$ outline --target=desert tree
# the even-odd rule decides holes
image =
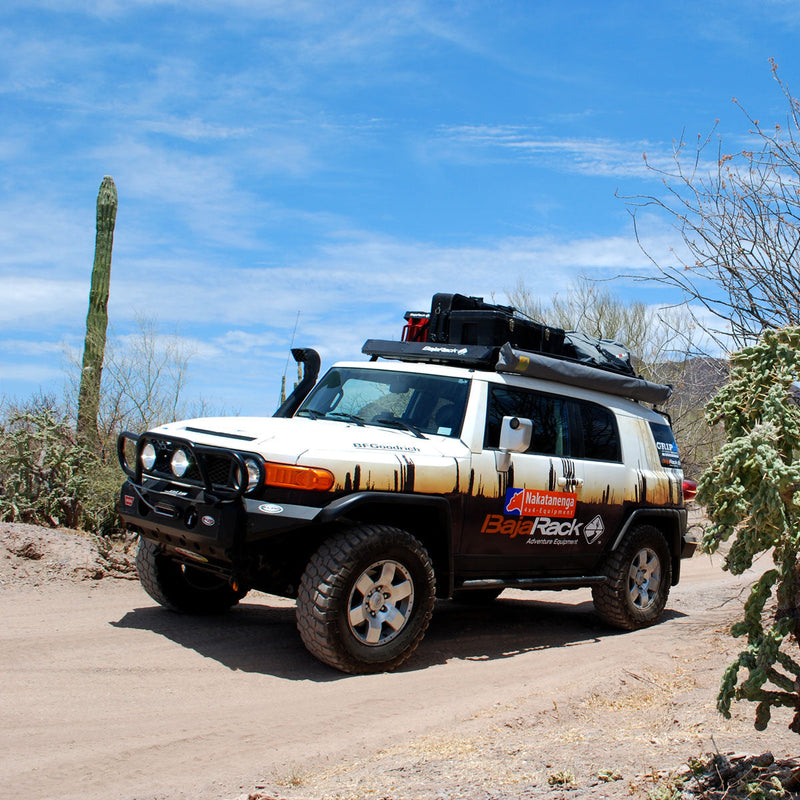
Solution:
[[[163,333],[157,321],[151,318],[138,317],[136,330],[126,337],[115,337],[110,347],[103,385],[103,400],[99,413],[100,427],[108,436],[125,427],[138,431],[145,430],[159,424],[176,419],[189,413],[185,392],[189,374],[189,365],[195,351],[176,333]]]
[[[724,426],[725,443],[700,481],[698,501],[706,506],[710,520],[702,547],[712,553],[724,542],[732,541],[723,566],[738,575],[762,556],[775,562],[754,585],[745,604],[743,619],[732,626],[733,637],[747,637],[746,646],[724,674],[718,702],[719,711],[728,716],[733,700],[756,702],[755,727],[765,728],[775,707],[787,707],[795,713],[790,728],[800,734],[800,666],[797,659],[800,611],[798,560],[800,553],[800,411],[792,401],[800,373],[800,104],[772,64],[772,74],[786,104],[781,122],[766,126],[739,105],[748,124],[747,146],[725,147],[716,127],[688,148],[683,137],[676,143],[669,168],[646,163],[662,180],[663,193],[629,198],[638,237],[637,210],[661,211],[678,231],[682,256],[674,249],[668,263],[653,258],[656,281],[682,293],[686,307],[694,314],[698,308],[714,323],[705,327],[722,349],[733,348],[729,381],[707,405],[708,421]]]
[[[688,309],[702,309],[713,322],[703,325],[724,349],[741,347],[755,342],[763,330],[800,325],[800,117],[800,103],[780,76],[773,60],[771,73],[785,100],[785,112],[781,122],[765,127],[734,99],[748,123],[747,147],[725,147],[716,122],[709,134],[698,136],[691,148],[682,136],[677,140],[667,166],[644,157],[647,168],[661,180],[662,193],[627,197],[636,235],[655,267],[654,275],[646,277],[681,293]],[[682,246],[672,250],[669,259],[656,258],[649,253],[636,215],[641,208],[660,213],[678,230]]]
[[[134,327],[124,334],[116,332],[112,325],[108,337],[97,418],[97,429],[100,440],[108,446],[122,429],[140,432],[175,419],[221,412],[202,397],[190,397],[187,392],[190,379],[190,368],[197,351],[192,344],[177,331],[167,331],[156,318],[137,314]],[[68,350],[65,355],[68,378],[66,390],[66,408],[74,408],[78,394],[78,381],[76,376],[80,371],[76,353]]]
[[[582,275],[566,286],[565,290],[547,298],[536,295],[520,277],[514,288],[506,293],[512,305],[526,315],[555,326],[622,343],[630,350],[637,372],[648,380],[673,385],[673,395],[663,407],[671,416],[687,476],[697,476],[709,462],[719,443],[719,434],[706,423],[702,407],[725,380],[727,363],[701,353],[697,341],[699,329],[689,310],[681,307],[655,307],[638,300],[630,301],[613,292],[607,284]]]

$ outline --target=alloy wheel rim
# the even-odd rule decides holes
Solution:
[[[656,552],[648,547],[643,547],[634,557],[629,568],[628,585],[629,597],[633,606],[640,610],[647,610],[655,602],[658,595],[661,583],[661,562]]]
[[[362,644],[373,647],[385,645],[398,636],[408,623],[414,602],[414,585],[409,570],[397,560],[385,559],[374,563],[364,570],[354,584],[348,600],[348,625],[353,636]]]

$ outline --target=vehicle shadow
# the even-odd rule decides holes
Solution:
[[[557,602],[539,599],[532,593],[530,598],[502,597],[481,607],[446,600],[438,602],[428,632],[416,653],[399,671],[415,671],[453,660],[486,661],[509,658],[526,652],[578,645],[619,635],[620,631],[608,627],[595,616],[591,602]],[[268,605],[264,603],[243,602],[226,614],[210,616],[194,616],[174,613],[157,606],[136,608],[110,624],[114,627],[150,631],[216,661],[232,670],[267,674],[286,679],[329,682],[352,677],[324,665],[307,652],[296,629],[294,607]],[[686,615],[668,609],[663,616],[664,622]]]
[[[117,621],[109,623],[114,627],[150,631],[216,661],[232,670],[267,674],[291,680],[333,681],[347,676],[326,666],[310,655],[303,645],[296,628],[294,607],[278,606],[244,601],[227,613],[203,616],[175,613],[158,606],[141,607],[130,611]]]
[[[488,661],[513,657],[522,653],[596,642],[625,633],[607,625],[597,617],[591,600],[576,603],[567,592],[564,601],[544,600],[540,594],[533,592],[524,596],[503,596],[492,602],[479,606],[452,601],[439,603],[426,636],[410,667],[421,668],[454,659],[472,661]],[[663,613],[662,622],[686,616],[681,612],[668,609]]]

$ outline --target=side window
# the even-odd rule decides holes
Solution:
[[[483,445],[488,448],[495,448],[499,447],[501,425],[503,416],[516,416],[532,420],[533,425],[532,442],[527,452],[549,455],[564,455],[567,451],[567,435],[563,400],[555,396],[499,385],[490,385],[489,390],[487,420]]]
[[[593,403],[582,401],[575,401],[582,431],[583,451],[581,457],[585,459],[617,462],[621,462],[621,449],[616,421],[612,412],[604,407]]]

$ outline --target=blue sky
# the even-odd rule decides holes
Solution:
[[[292,333],[300,313],[295,345],[317,347],[325,365],[358,355],[365,338],[398,338],[404,309],[428,307],[434,291],[453,291],[502,299],[520,278],[546,298],[580,274],[602,278],[648,271],[621,195],[660,192],[659,182],[643,168],[642,151],[656,163],[667,163],[675,138],[708,132],[716,119],[729,145],[742,144],[748,125],[732,96],[763,122],[784,117],[784,102],[767,63],[773,57],[790,89],[800,87],[800,6],[794,2],[551,2],[399,0],[393,3],[301,0],[3,0],[0,26],[0,397],[21,400],[41,391],[60,394],[65,378],[65,353],[82,349],[94,244],[95,200],[103,175],[113,175],[119,195],[109,310],[113,335],[123,343],[142,315],[157,319],[164,334],[177,333],[192,352],[189,393],[243,414],[270,414],[276,406]],[[664,219],[644,217],[644,228],[654,253],[665,260],[680,241]],[[666,301],[662,288],[620,279],[609,285],[617,294],[655,304]]]

